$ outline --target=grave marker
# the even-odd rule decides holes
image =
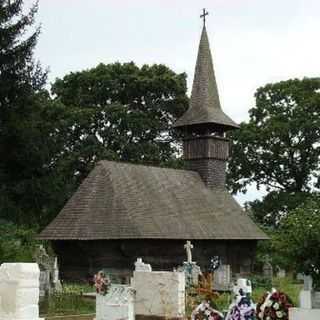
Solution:
[[[35,263],[5,263],[0,266],[0,320],[40,320],[39,315],[39,309],[38,305],[39,299],[39,277],[40,273],[38,265]]]

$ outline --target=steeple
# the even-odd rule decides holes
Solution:
[[[222,111],[218,91],[209,43],[205,24],[204,23],[202,31],[195,71],[191,97],[189,109],[185,113],[174,125],[177,128],[191,129],[190,126],[202,127],[206,126],[209,128],[215,128],[218,130],[228,130],[239,127],[236,123]]]
[[[204,22],[199,48],[189,108],[181,118],[177,120],[174,126],[183,132],[183,149],[184,157],[189,169],[198,172],[206,186],[211,189],[224,189],[226,177],[226,166],[229,155],[229,141],[225,136],[225,132],[232,129],[238,128],[237,124],[223,112],[220,102],[207,33],[205,23],[205,18],[208,13],[204,10],[202,17]]]

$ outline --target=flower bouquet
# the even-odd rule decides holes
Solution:
[[[255,306],[252,301],[249,294],[245,295],[246,294],[241,293],[236,297],[236,301],[230,305],[228,313],[226,317],[226,320],[254,320],[255,318]]]
[[[289,308],[293,306],[291,299],[284,293],[274,290],[270,293],[266,293],[257,305],[256,315],[259,320],[288,320],[288,312]]]
[[[103,271],[99,271],[94,277],[94,285],[96,289],[96,293],[103,295],[106,295],[108,292],[111,282],[110,280]]]
[[[223,314],[218,311],[214,309],[210,306],[209,302],[205,301],[198,306],[196,308],[192,313],[191,316],[191,320],[222,320],[224,319]]]

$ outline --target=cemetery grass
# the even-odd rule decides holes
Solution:
[[[95,314],[95,299],[89,299],[84,297],[83,294],[89,292],[93,292],[92,286],[87,285],[83,284],[67,283],[63,284],[63,288],[62,292],[55,293],[40,303],[40,315],[46,317],[72,315],[80,315]]]

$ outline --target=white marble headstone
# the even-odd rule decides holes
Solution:
[[[137,316],[146,316],[163,317],[166,319],[176,318],[181,319],[185,316],[185,276],[183,272],[167,272],[163,271],[151,272],[143,272],[135,271],[132,279],[131,284],[136,293],[135,306],[135,312]]]
[[[35,263],[5,263],[0,266],[0,320],[40,320],[39,315],[39,309],[38,305],[39,299],[39,279],[40,273],[38,265]]]
[[[151,265],[149,264],[145,264],[142,260],[142,258],[137,258],[137,261],[133,264],[135,264],[135,271],[144,272],[151,272],[152,270]]]
[[[133,288],[128,286],[122,285],[118,285],[112,284],[107,294],[103,295],[97,294],[96,297],[96,320],[134,320],[134,292]]]

